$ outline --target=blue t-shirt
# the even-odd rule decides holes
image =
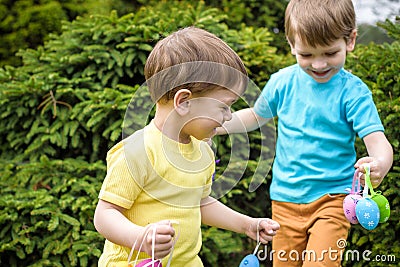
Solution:
[[[273,177],[270,189],[270,196],[272,200],[298,203],[310,203],[327,194],[346,193],[345,189],[351,187],[356,157],[354,144],[357,133],[360,139],[373,132],[384,130],[369,89],[360,79],[347,71],[342,69],[326,83],[318,83],[296,64],[283,69],[272,75],[255,104],[254,111],[260,116],[265,118],[278,117],[278,129],[276,149],[276,155],[273,166]]]

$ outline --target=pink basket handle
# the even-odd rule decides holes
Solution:
[[[358,194],[356,193],[360,192],[360,173],[358,169],[357,168],[354,174],[352,184],[352,188],[350,194]],[[355,192],[355,185],[357,181],[357,189]]]

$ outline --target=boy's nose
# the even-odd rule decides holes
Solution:
[[[323,69],[327,67],[327,62],[325,60],[321,59],[318,59],[312,62],[312,68],[316,70]]]
[[[225,112],[224,117],[224,121],[230,121],[232,118],[232,114],[231,109],[229,109]]]

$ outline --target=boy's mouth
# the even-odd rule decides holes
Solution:
[[[332,69],[326,69],[328,70],[318,71],[314,70],[310,70],[313,76],[318,79],[323,79],[327,78],[330,74]]]
[[[212,137],[216,135],[217,131],[217,128],[214,128],[211,133],[211,135]]]
[[[325,78],[329,74],[331,70],[329,68],[328,70],[322,71],[316,71],[312,70],[312,72],[316,77],[321,78]]]

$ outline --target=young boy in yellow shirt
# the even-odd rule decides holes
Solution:
[[[247,75],[244,65],[236,53],[223,41],[207,31],[192,27],[175,32],[156,44],[145,65],[145,74],[149,90],[156,107],[155,118],[143,129],[136,132],[113,147],[107,155],[107,174],[101,189],[94,219],[96,229],[107,239],[98,266],[116,266],[127,261],[132,245],[137,252],[143,242],[139,259],[150,258],[161,259],[164,267],[168,262],[168,255],[172,256],[171,266],[194,267],[203,266],[198,254],[201,247],[201,223],[245,234],[251,238],[264,243],[271,241],[280,225],[269,218],[252,218],[234,211],[210,196],[211,191],[212,177],[215,171],[215,158],[210,146],[203,140],[209,140],[216,132],[216,128],[231,119],[230,106],[237,100],[247,87]],[[149,224],[157,226],[148,229]]]

